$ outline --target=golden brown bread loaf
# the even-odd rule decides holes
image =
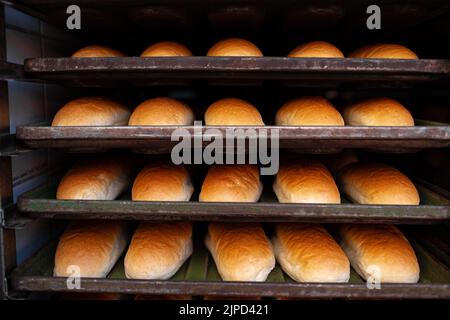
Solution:
[[[360,48],[356,50],[349,55],[350,58],[360,58],[383,59],[418,59],[418,56],[414,52],[407,48],[403,46],[396,44],[372,44]]]
[[[249,41],[243,39],[233,38],[222,40],[211,47],[208,52],[206,56],[263,56],[262,52],[255,45]]]
[[[331,44],[327,42],[323,41],[312,41],[298,46],[291,51],[288,55],[288,57],[309,58],[343,58],[344,56],[342,52],[338,48]]]
[[[255,107],[249,103],[240,99],[232,98],[225,98],[215,102],[209,106],[205,113],[205,125],[218,126],[222,125],[225,126],[245,126],[243,125],[252,126],[250,125],[260,126],[264,125],[261,115]]]
[[[341,170],[339,179],[342,190],[350,200],[356,203],[363,204],[398,205],[418,205],[420,201],[418,192],[412,181],[398,170],[385,164],[369,162],[367,163],[359,162],[348,165]]]
[[[72,54],[72,57],[82,58],[89,57],[124,57],[125,55],[121,52],[104,46],[92,45],[93,46],[88,46],[80,49],[76,51],[76,52]]]
[[[180,101],[171,98],[161,97],[158,97],[149,99],[141,103],[132,113],[129,120],[128,125],[133,126],[140,126],[153,125],[157,126],[164,125],[192,125],[194,120],[194,114],[188,105]]]
[[[133,184],[132,191],[132,201],[189,201],[194,189],[190,177],[189,172],[182,166],[176,166],[170,163],[157,162],[147,166],[140,171]]]
[[[190,256],[193,250],[192,235],[192,226],[190,222],[177,222],[159,223],[147,222],[141,224],[136,231],[133,236],[124,261],[126,277],[132,279],[158,279],[162,280],[171,278]]]
[[[141,55],[141,57],[159,57],[180,56],[192,56],[192,52],[185,46],[179,43],[171,41],[163,41],[150,45]]]
[[[73,100],[64,105],[56,114],[52,122],[52,126],[106,126],[125,125],[128,121],[130,114],[130,112],[128,108],[122,104],[113,100],[103,97],[86,97]]]
[[[60,238],[55,255],[55,259],[54,276],[64,277],[73,276],[79,271],[79,276],[93,278],[102,278],[107,276],[125,249],[128,243],[128,227],[126,222],[122,221],[103,220],[99,221],[86,220],[73,222],[65,231]]]
[[[344,252],[324,227],[318,224],[284,223],[278,223],[275,227],[275,234],[272,240],[275,256],[285,272],[295,280],[299,282],[348,282],[350,275],[350,264]]]
[[[376,98],[365,100],[360,102],[346,107],[343,112],[345,123],[352,126],[414,126],[414,120],[410,112],[405,107],[395,100],[388,98]]]
[[[307,126],[344,126],[344,121],[341,115],[327,99],[318,96],[310,97],[302,97],[291,100],[284,104],[277,112],[275,121],[276,125]]]
[[[340,194],[332,175],[324,165],[317,161],[302,158],[304,159],[298,159],[289,163],[281,165],[274,182],[273,189],[280,203],[341,203]]]
[[[341,239],[341,244],[349,259],[353,268],[365,279],[371,278],[372,282],[391,283],[416,283],[419,279],[419,265],[413,249],[404,235],[395,226],[389,225],[371,225],[345,225],[340,227],[339,232]]]
[[[261,195],[263,187],[260,179],[258,166],[246,164],[248,165],[214,165],[210,167],[207,176],[205,177],[199,197],[199,201],[204,202],[257,202]]]
[[[209,223],[208,232],[205,242],[216,264],[219,273],[224,281],[265,281],[267,277],[275,265],[275,260],[271,245],[265,234],[261,224],[257,223]]]
[[[59,184],[56,195],[56,199],[61,200],[114,200],[130,186],[131,182],[131,165],[124,159],[100,159],[95,161],[81,163],[74,166],[66,173]]]

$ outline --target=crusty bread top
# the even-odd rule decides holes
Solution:
[[[86,57],[124,57],[125,55],[121,52],[104,46],[92,45],[93,46],[88,46],[80,49],[76,51],[76,52],[72,54],[72,57],[79,57],[77,58]]]
[[[303,158],[281,165],[276,177],[273,188],[280,203],[341,203],[340,194],[335,182],[331,174],[325,166],[317,161]]]
[[[409,178],[396,169],[390,166],[384,164],[371,162],[358,162],[345,166],[340,173],[340,183],[345,194],[354,202],[362,204],[418,205],[420,201],[418,192],[414,185]]]
[[[100,277],[109,269],[114,261],[111,261],[112,257],[121,253],[116,251],[124,248],[118,248],[119,242],[123,242],[127,231],[127,224],[125,221],[103,220],[99,221],[91,220],[79,220],[72,223],[64,232],[60,238],[55,255],[55,265],[54,274],[57,276],[71,276],[75,270],[71,270],[70,266],[78,266],[82,277]]]
[[[361,58],[384,59],[418,59],[418,56],[414,52],[407,48],[403,46],[396,44],[372,44],[360,48],[356,50],[349,55],[350,58]]]
[[[277,253],[277,257],[282,254],[284,259],[289,265],[291,270],[297,270],[299,280],[314,281],[344,281],[348,279],[350,268],[350,264],[344,252],[338,244],[323,226],[316,224],[288,223],[277,223],[275,229],[275,236],[281,252]]]
[[[211,47],[208,52],[206,56],[263,56],[262,52],[255,45],[249,41],[243,39],[233,38],[222,40]]]
[[[419,265],[414,251],[406,237],[394,225],[364,225],[342,225],[339,229],[339,233],[341,238],[342,246],[347,253],[355,269],[366,277],[371,273],[370,266],[377,266],[381,274],[373,275],[375,277],[380,277],[381,282],[402,282],[413,283],[418,281],[419,277]]]
[[[52,126],[99,126],[122,125],[127,124],[130,114],[129,109],[121,103],[104,97],[86,97],[73,100],[64,105],[56,114],[52,122]]]
[[[155,98],[149,99],[143,102],[135,109],[130,117],[128,124],[137,126],[154,125],[192,125],[194,120],[194,114],[188,105],[180,101],[171,98],[163,97],[157,97]]]
[[[199,197],[199,201],[210,202],[256,202],[258,201],[262,191],[262,184],[260,180],[258,167],[255,165],[214,165],[210,167],[207,175],[203,183]]]
[[[191,241],[192,237],[192,224],[189,222],[170,222],[162,223],[146,222],[139,225],[133,236],[125,258],[125,266],[127,277],[131,278],[154,279],[163,279],[167,272],[172,273],[177,269],[179,265],[185,261],[187,255],[186,248],[192,249]]]
[[[179,43],[171,41],[163,41],[150,45],[141,55],[141,57],[154,57],[175,56],[192,56],[192,52],[185,46]]]
[[[342,52],[338,48],[331,44],[327,42],[321,41],[312,41],[298,46],[291,51],[288,55],[288,57],[292,57],[313,58],[317,57],[318,58],[343,58],[344,56]]]
[[[132,189],[132,200],[137,201],[189,201],[190,198],[193,192],[193,188],[188,171],[182,166],[177,166],[168,163],[156,162],[158,163],[151,164],[142,169],[134,181]]]
[[[229,126],[236,125],[234,126],[246,125],[250,126],[253,125],[260,126],[264,125],[261,115],[255,107],[249,103],[240,99],[234,98],[225,98],[215,102],[209,106],[205,113],[205,125],[222,125]]]
[[[223,279],[229,281],[241,281],[245,279],[249,281],[256,281],[256,276],[262,274],[268,274],[275,264],[275,259],[271,245],[260,223],[224,223],[210,222],[208,229],[208,234],[205,241],[208,248],[211,252],[217,265],[219,271]]]
[[[405,107],[395,100],[388,98],[373,98],[349,106],[344,109],[343,114],[346,124],[354,126],[414,126],[414,120],[410,112]]]
[[[341,115],[327,99],[318,96],[310,97],[302,97],[291,100],[284,104],[278,111],[276,115],[276,125],[294,125],[317,126],[344,126],[344,121]]]
[[[64,176],[59,185],[57,190],[56,199],[61,200],[77,199],[82,200],[113,200],[128,187],[131,182],[131,165],[124,159],[99,159],[95,161],[79,163],[71,168]]]

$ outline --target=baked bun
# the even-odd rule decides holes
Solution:
[[[125,249],[128,243],[128,224],[124,221],[102,220],[103,221],[79,220],[71,224],[64,232],[59,240],[55,255],[55,259],[54,276],[61,277],[75,276],[78,271],[81,277],[98,278],[104,278],[111,270]]]
[[[104,46],[91,45],[93,46],[89,46],[79,49],[79,50],[72,54],[72,57],[82,58],[91,57],[122,57],[126,56],[121,52]]]
[[[94,161],[81,163],[74,166],[66,173],[59,184],[56,195],[56,199],[61,200],[114,200],[130,186],[131,182],[131,165],[124,160],[108,159],[98,159]]]
[[[225,98],[215,102],[209,106],[205,113],[205,124],[213,126],[241,126],[263,126],[264,124],[260,113],[254,106],[247,102],[236,98]]]
[[[185,46],[176,42],[168,41],[163,41],[154,44],[148,47],[141,55],[141,57],[160,57],[181,56],[192,56],[192,52]]]
[[[230,38],[232,39],[227,39],[219,41],[208,50],[207,56],[263,56],[262,52],[252,43],[246,40],[242,39],[234,38]]]
[[[207,175],[203,183],[199,197],[199,201],[204,202],[257,202],[261,195],[263,186],[260,180],[258,166],[246,164],[240,165],[214,165],[210,167]]]
[[[344,58],[343,54],[338,48],[331,44],[327,42],[321,41],[313,41],[298,46],[291,51],[288,55],[288,57],[309,58]]]
[[[403,234],[394,225],[368,225],[344,225],[339,228],[339,234],[341,238],[341,245],[350,260],[352,266],[365,280],[369,279],[373,282],[384,283],[414,283],[418,282],[420,273],[419,266],[415,253],[409,242]]]
[[[190,222],[180,222],[158,223],[147,222],[141,224],[133,235],[124,263],[126,277],[132,279],[153,279],[163,280],[171,278],[180,268],[193,252],[192,231],[192,226]]]
[[[290,277],[299,282],[348,282],[350,275],[350,264],[344,252],[324,227],[318,224],[284,223],[277,223],[275,229],[275,235],[272,241],[273,246],[276,257],[282,268]]]
[[[277,112],[275,121],[276,125],[305,126],[344,126],[344,120],[341,115],[327,99],[317,96],[312,97],[302,97],[291,100],[284,104]]]
[[[342,190],[350,200],[356,203],[363,204],[396,205],[419,205],[420,201],[418,192],[412,181],[398,170],[394,168],[384,164],[370,162],[366,163],[358,162],[349,165],[343,168],[340,173],[340,183]]]
[[[414,126],[414,120],[410,112],[405,107],[395,100],[388,98],[374,98],[357,103],[346,107],[343,112],[345,123],[352,126]]]
[[[139,126],[154,125],[158,126],[165,125],[192,125],[194,120],[194,114],[188,105],[175,99],[163,97],[157,97],[155,98],[149,99],[141,103],[132,113],[129,120],[128,125],[133,126]]]
[[[194,189],[188,172],[183,166],[177,166],[168,163],[166,164],[161,162],[149,165],[142,169],[135,180],[132,189],[132,200],[137,201],[189,201]]]
[[[131,113],[127,107],[120,103],[110,99],[102,97],[86,97],[73,100],[64,105],[56,114],[52,122],[52,126],[113,126],[124,125],[127,123]]]
[[[372,44],[360,48],[356,50],[349,55],[350,58],[359,58],[382,59],[418,59],[418,56],[414,52],[407,48],[403,46],[395,44]]]
[[[330,203],[337,204],[341,202],[339,191],[331,174],[325,166],[318,161],[306,159],[298,159],[287,164],[281,165],[273,185],[273,189],[280,203]]]
[[[257,223],[218,223],[212,222],[209,225],[205,243],[211,254],[216,264],[219,273],[223,280],[228,281],[265,281],[267,277],[275,265],[275,260],[271,245],[265,234],[261,224]]]

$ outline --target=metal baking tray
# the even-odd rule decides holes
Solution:
[[[450,146],[450,125],[428,126],[426,122],[418,122],[419,126],[409,127],[354,127],[350,126],[336,127],[323,127],[311,126],[307,127],[289,126],[271,126],[259,127],[255,126],[227,127],[205,126],[201,129],[205,146],[212,139],[226,137],[226,130],[244,129],[254,129],[256,133],[261,129],[267,129],[267,136],[271,137],[271,129],[277,129],[279,133],[279,148],[296,149],[311,152],[325,153],[327,149],[332,150],[343,148],[366,148],[389,152],[403,152],[426,148],[444,148]],[[27,146],[34,148],[85,149],[133,148],[140,152],[149,153],[159,153],[170,152],[179,141],[171,141],[171,136],[174,130],[181,127],[173,126],[154,126],[78,127],[53,127],[46,125],[39,125],[35,126],[17,127],[17,138],[24,141]],[[186,126],[181,128],[185,128],[192,138],[199,129],[192,126]],[[212,128],[218,129],[222,136],[215,136],[207,131]]]
[[[391,81],[408,82],[450,79],[450,60],[424,59],[415,60],[393,59],[319,58],[253,57],[215,57],[198,56],[194,57],[161,57],[151,58],[129,57],[107,58],[38,58],[26,59],[24,67],[29,76],[45,80],[67,81],[80,86],[122,82],[128,84],[133,83],[139,85],[144,84],[143,80],[160,80],[164,82],[168,80],[188,80],[197,79],[220,80],[232,80],[232,84],[240,80],[280,80],[305,84],[310,81],[326,85],[329,81],[361,83],[367,81],[387,82]]]
[[[221,296],[251,296],[274,297],[317,298],[384,299],[450,298],[450,271],[413,240],[412,242],[421,268],[420,282],[416,284],[381,284],[381,289],[368,289],[365,283],[352,268],[349,283],[342,284],[332,283],[296,283],[277,266],[271,273],[266,282],[223,282],[220,277],[213,261],[204,245],[197,243],[192,256],[171,279],[163,281],[126,279],[124,272],[123,259],[119,260],[107,278],[81,278],[81,289],[67,290],[67,278],[57,277],[52,277],[54,262],[54,254],[57,243],[51,242],[13,272],[11,278],[11,287],[18,291],[75,292],[113,292],[131,294],[171,294]]]
[[[57,181],[53,181],[21,195],[18,200],[18,209],[31,217],[40,218],[63,219],[112,219],[135,220],[180,220],[203,221],[296,221],[330,223],[344,223],[348,222],[369,223],[399,223],[403,224],[414,223],[437,223],[450,219],[450,200],[416,182],[421,198],[421,206],[371,205],[350,204],[345,198],[342,204],[284,204],[278,203],[270,185],[266,184],[261,200],[257,203],[212,203],[198,202],[198,192],[192,197],[192,201],[186,202],[153,202],[131,201],[129,193],[117,200],[109,201],[85,200],[55,200]]]

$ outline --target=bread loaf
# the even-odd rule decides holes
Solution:
[[[192,125],[194,121],[194,114],[188,105],[184,103],[174,99],[163,97],[159,97],[155,98],[149,99],[140,104],[133,112],[129,120],[128,125],[133,126],[147,126],[151,125],[155,126],[172,125]]]

